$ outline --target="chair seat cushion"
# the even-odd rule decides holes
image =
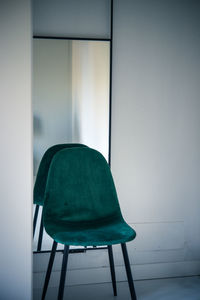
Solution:
[[[49,235],[57,242],[63,244],[69,245],[86,246],[90,246],[111,245],[115,244],[124,243],[132,240],[136,237],[136,233],[123,219],[119,220],[118,220],[96,224],[90,224],[86,223],[80,224],[69,224],[65,225],[61,222],[57,222],[57,224],[51,224],[54,226],[48,226],[47,230]]]

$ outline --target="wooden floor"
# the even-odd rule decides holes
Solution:
[[[138,300],[200,300],[200,276],[195,276],[193,277],[175,278],[152,280],[144,280],[135,282],[135,287],[137,295]],[[119,300],[131,300],[130,296],[127,282],[117,282],[118,293],[118,297],[114,297],[112,293],[112,284],[110,283],[101,284],[83,285],[69,286],[65,287],[64,299],[69,300],[76,300],[80,299],[85,300],[110,300],[114,299]],[[58,288],[49,288],[47,293],[46,300],[56,300],[57,296]],[[33,289],[33,300],[37,300],[41,299],[42,289]]]

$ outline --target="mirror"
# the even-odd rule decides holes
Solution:
[[[33,38],[33,138],[34,178],[36,176],[39,164],[43,155],[48,148],[55,144],[68,143],[81,143],[100,151],[108,161],[109,143],[109,89],[110,67],[110,41],[76,40],[43,38]],[[42,244],[42,250],[52,249],[52,240],[44,233]],[[36,232],[33,246],[36,251],[40,220],[39,214],[36,228]]]

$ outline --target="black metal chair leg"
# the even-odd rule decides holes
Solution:
[[[131,295],[131,299],[133,300],[137,300],[134,286],[133,281],[130,265],[127,251],[126,244],[124,243],[121,244],[122,250],[122,251],[124,259],[125,266],[128,280],[129,287]]]
[[[46,293],[48,286],[49,281],[51,273],[54,260],[57,246],[57,242],[55,240],[53,243],[52,250],[50,256],[49,262],[46,274],[44,286],[43,288],[42,299],[43,300],[45,299]]]
[[[43,221],[43,213],[42,211],[41,220],[40,227],[39,236],[38,240],[37,251],[41,251],[42,244],[43,232],[44,228]]]
[[[59,290],[58,295],[58,300],[62,300],[63,299],[64,289],[66,273],[67,265],[69,250],[69,245],[65,245],[64,248],[63,260],[62,265],[60,280]]]
[[[112,281],[114,296],[117,296],[116,279],[114,266],[114,262],[113,255],[112,246],[110,245],[108,245],[108,252],[109,258],[110,268]]]
[[[39,205],[36,205],[34,214],[33,225],[33,239],[34,237],[36,227],[38,214],[39,210]]]

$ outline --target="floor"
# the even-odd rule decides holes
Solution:
[[[135,281],[135,287],[137,296],[137,300],[200,300],[200,276],[192,276],[194,277],[174,278],[164,279]],[[64,299],[71,300],[76,300],[80,299],[85,300],[110,300],[114,299],[119,300],[131,300],[130,296],[127,282],[118,282],[117,285],[118,296],[114,297],[112,293],[112,285],[108,283],[88,285],[84,285],[65,287]],[[57,297],[58,288],[49,288],[45,300],[55,300]],[[33,292],[33,300],[37,300],[41,299],[42,290],[36,288]]]

